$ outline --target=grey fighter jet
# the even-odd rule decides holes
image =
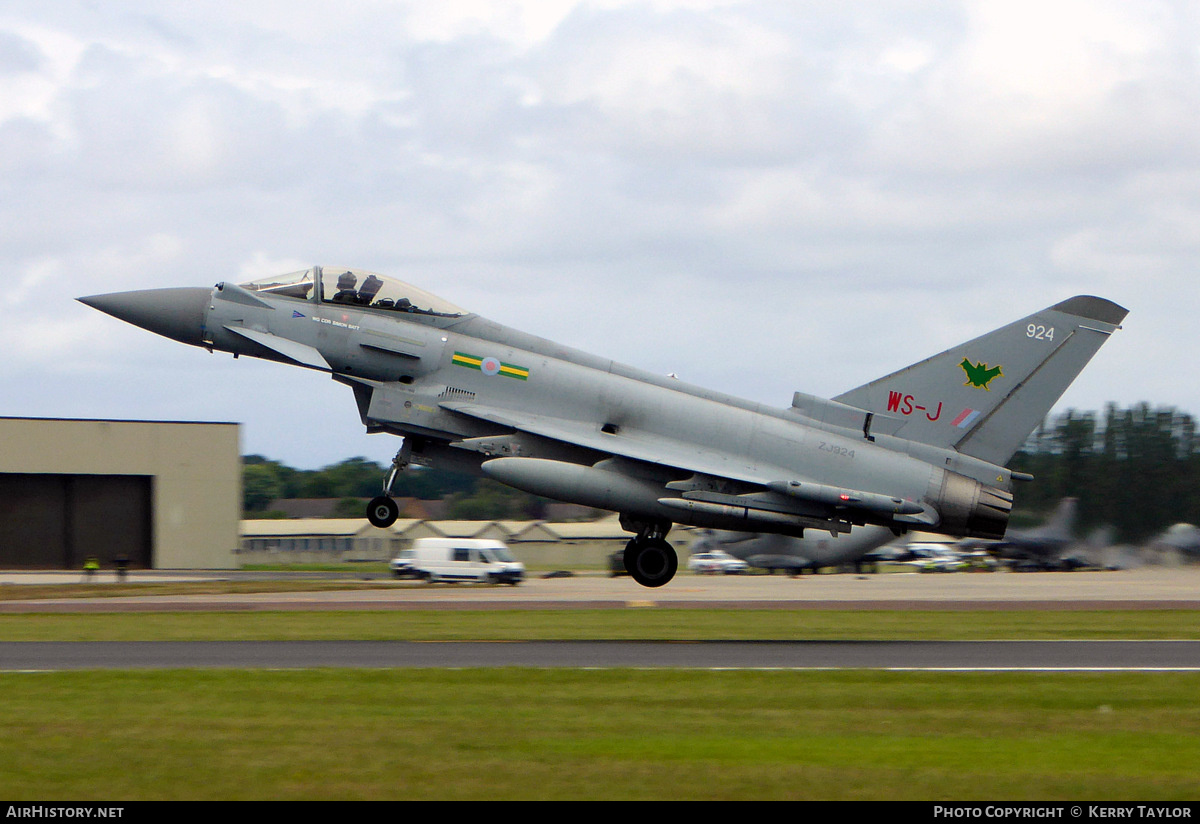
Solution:
[[[390,494],[395,475],[411,462],[470,469],[527,492],[620,513],[622,526],[633,534],[623,557],[632,577],[645,586],[662,586],[675,576],[678,556],[665,538],[673,524],[802,537],[807,529],[838,535],[872,524],[900,535],[910,528],[962,537],[1001,538],[1010,515],[1014,482],[1031,478],[1004,468],[1005,463],[1125,316],[1127,310],[1102,297],[1076,296],[830,400],[796,392],[789,408],[772,408],[623,365],[500,325],[392,278],[342,267],[319,267],[239,285],[144,290],[80,298],[81,302],[124,320],[188,344],[321,370],[352,388],[362,421],[369,432],[389,432],[405,438],[379,496],[370,503],[368,516],[374,525],[389,526],[398,513]]]
[[[962,548],[984,550],[1021,568],[1045,570],[1068,570],[1089,564],[1081,558],[1069,551],[1080,542],[1073,536],[1078,508],[1078,498],[1068,497],[1061,500],[1047,521],[1041,526],[1024,529],[1010,529],[1001,541],[980,543],[968,541],[962,542]]]

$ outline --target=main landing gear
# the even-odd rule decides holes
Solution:
[[[624,554],[624,564],[626,569],[636,582],[643,586],[652,588],[661,587],[673,579],[678,567],[678,559],[675,550],[663,537],[667,530],[648,529],[641,532],[627,544]]]
[[[395,523],[399,515],[399,507],[391,496],[393,484],[398,476],[409,463],[411,459],[412,447],[407,437],[403,445],[393,459],[392,464],[383,486],[383,493],[370,501],[367,507],[367,518],[372,525],[378,528],[386,528]]]

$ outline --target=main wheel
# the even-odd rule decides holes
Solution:
[[[653,588],[663,586],[673,578],[677,571],[678,559],[674,550],[668,542],[660,538],[644,540],[633,539],[625,550],[624,562],[627,569],[636,582],[643,586]]]
[[[367,517],[371,524],[378,528],[388,528],[398,519],[399,508],[393,499],[387,496],[378,496],[370,501],[367,508]]]

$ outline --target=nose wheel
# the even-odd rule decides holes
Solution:
[[[638,537],[629,541],[624,553],[624,562],[626,569],[634,580],[642,586],[653,588],[660,587],[672,580],[678,568],[678,558],[672,546],[663,538],[646,538]]]
[[[379,528],[386,528],[395,523],[399,515],[399,507],[391,497],[382,495],[370,500],[367,509],[367,518],[372,525]]]
[[[367,518],[372,525],[378,528],[386,528],[395,523],[399,515],[399,508],[391,496],[393,485],[398,476],[411,461],[412,445],[410,439],[405,438],[401,448],[394,457],[390,468],[383,485],[383,494],[372,499],[367,506]]]

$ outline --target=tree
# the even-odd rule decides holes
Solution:
[[[542,500],[489,479],[480,479],[471,493],[457,493],[451,497],[446,513],[450,518],[464,520],[482,520],[521,519],[531,517],[534,512],[542,507]]]
[[[279,481],[275,472],[270,466],[262,463],[255,463],[243,467],[243,509],[247,512],[259,512],[264,511],[270,502],[282,496],[283,486]]]
[[[1142,541],[1177,521],[1200,521],[1200,460],[1193,417],[1170,407],[1154,408],[1143,402],[1126,410],[1110,403],[1101,414],[1071,410],[1041,427],[1014,458],[1011,467],[1035,475],[1035,482],[1017,489],[1017,502],[1021,509],[1048,512],[1061,497],[1073,496],[1080,499],[1080,529],[1087,531],[1106,524],[1116,528],[1118,540]]]

